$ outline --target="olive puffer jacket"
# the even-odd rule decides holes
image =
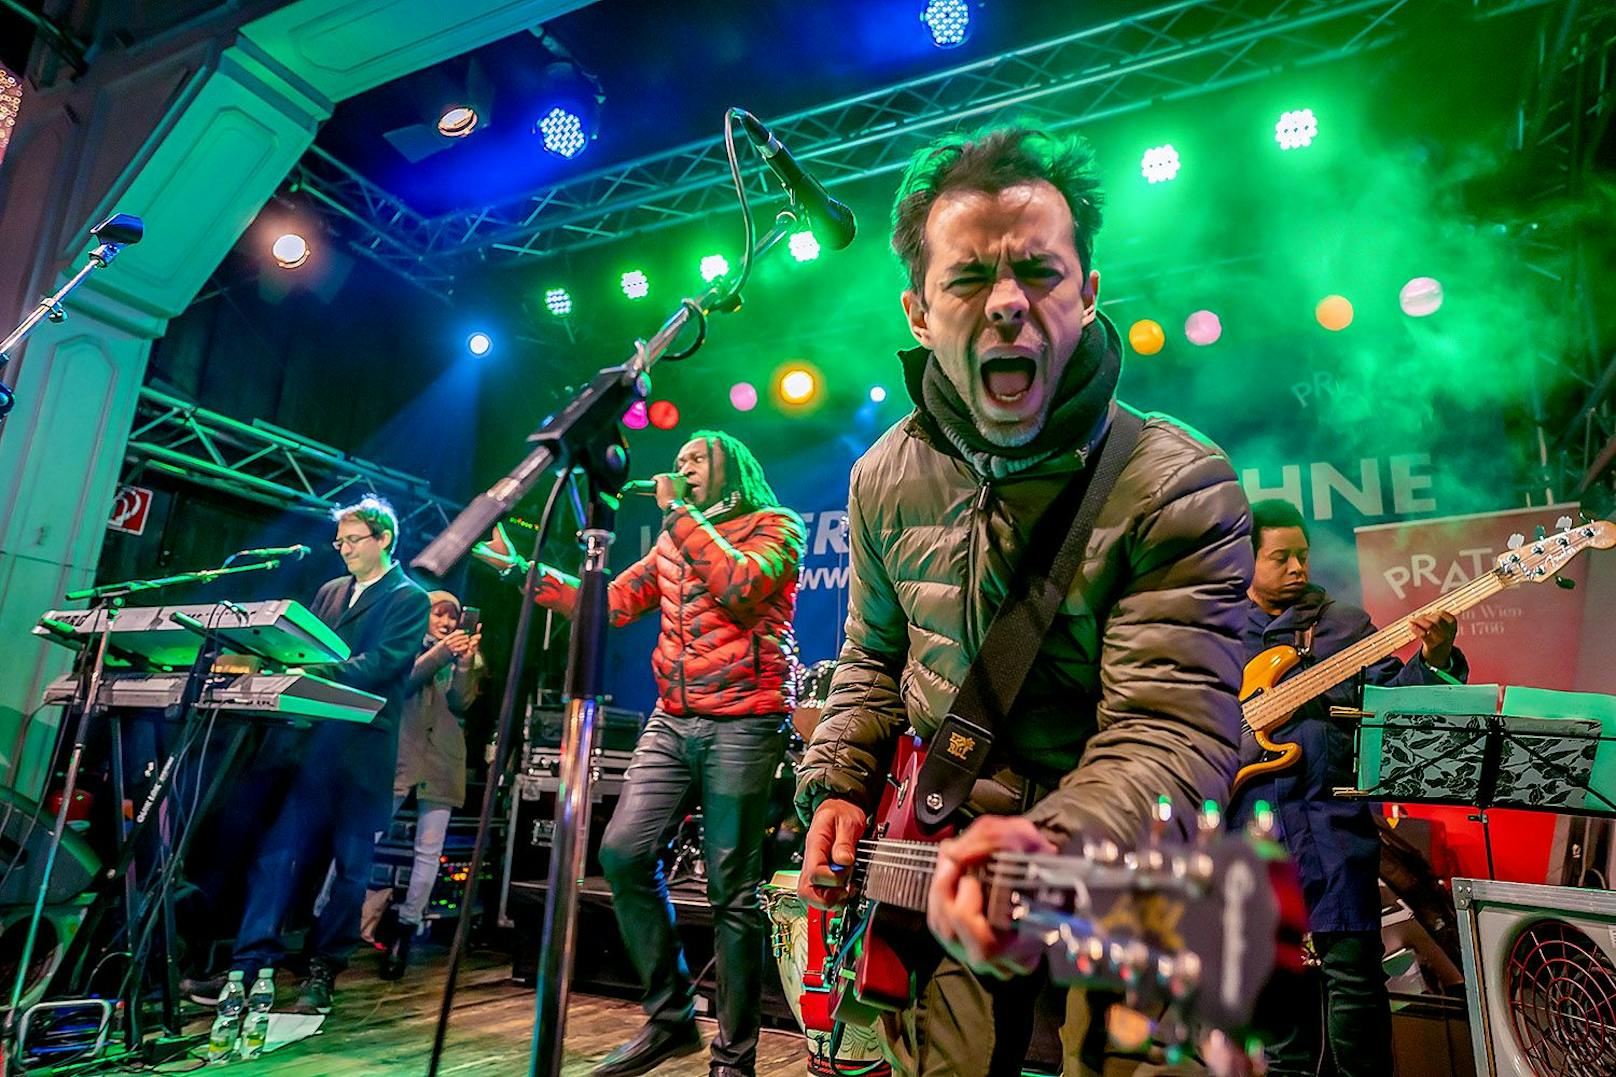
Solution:
[[[1008,807],[977,796],[978,810],[1013,811],[1041,796],[1026,814],[1058,844],[1080,832],[1127,842],[1137,838],[1161,795],[1172,797],[1179,833],[1194,832],[1193,814],[1207,798],[1224,804],[1236,768],[1245,594],[1253,566],[1248,503],[1223,453],[1198,433],[1165,416],[1151,415],[1099,516],[1076,578],[1047,635],[1007,728],[1000,728],[984,774],[1010,778]],[[1063,483],[1088,463],[1090,445],[1006,478],[985,480],[916,412],[884,434],[852,470],[849,507],[850,589],[846,634],[824,716],[798,769],[798,810],[806,819],[826,797],[849,799],[870,811],[877,802],[896,741],[907,727],[928,739],[942,723],[1002,599],[1032,525]]]
[[[786,646],[795,609],[798,574],[806,533],[801,517],[787,508],[769,508],[711,522],[699,509],[681,503],[666,515],[663,529],[649,552],[610,583],[608,593],[612,625],[621,626],[652,610],[661,609],[661,628],[652,664],[659,692],[659,707],[670,714],[721,717],[782,713],[794,706]],[[577,579],[547,567],[534,595],[537,604],[571,615],[577,598]]]

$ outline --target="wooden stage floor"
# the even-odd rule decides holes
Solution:
[[[362,952],[337,982],[336,1008],[318,1034],[253,1061],[234,1061],[226,1067],[208,1067],[208,1072],[285,1077],[340,1077],[379,1074],[420,1076],[426,1074],[447,962],[444,948],[427,947],[402,981],[387,984],[375,977],[371,956]],[[439,1071],[441,1075],[527,1074],[535,992],[509,980],[509,960],[494,953],[474,953],[463,964],[445,1055]],[[638,1029],[644,1017],[633,1001],[573,993],[565,1038],[565,1077],[583,1077],[596,1061]],[[806,1072],[806,1044],[801,1034],[765,1029],[761,1036],[757,1068],[758,1077],[796,1077]],[[659,1077],[702,1077],[709,1071],[706,1051],[670,1061],[653,1072]],[[295,997],[296,981],[284,973],[279,983],[278,1007],[288,1007]],[[187,1027],[205,1034],[210,1014],[187,1003],[187,1010],[195,1019]],[[196,1063],[181,1061],[164,1065],[157,1072],[185,1072]],[[714,1021],[699,1019],[704,1038],[710,1041],[715,1029]]]

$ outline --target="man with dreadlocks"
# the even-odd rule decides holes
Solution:
[[[751,450],[729,434],[703,430],[680,449],[672,472],[657,476],[657,500],[666,516],[653,550],[608,585],[611,620],[617,627],[660,607],[663,621],[652,662],[660,697],[634,752],[624,789],[604,836],[599,858],[612,890],[618,925],[646,990],[647,1025],[595,1067],[596,1077],[629,1077],[646,1072],[668,1058],[700,1050],[701,1038],[693,1018],[694,983],[678,939],[658,853],[662,837],[691,800],[698,800],[703,814],[708,896],[714,915],[718,977],[717,1034],[711,1045],[713,1075],[752,1075],[759,1031],[764,922],[758,897],[766,814],[772,783],[785,749],[790,663],[783,645],[789,639],[806,528],[798,515],[780,506]],[[576,602],[577,579],[543,565],[535,601],[568,615]],[[501,567],[527,568],[498,537],[477,554]]]

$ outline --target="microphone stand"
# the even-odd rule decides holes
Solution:
[[[64,596],[67,601],[89,600],[107,614],[94,644],[86,647],[81,659],[80,686],[69,709],[76,712],[74,740],[64,772],[64,784],[47,851],[46,860],[13,986],[5,1031],[8,1039],[18,1027],[20,1004],[44,911],[45,902],[75,793],[109,652],[117,650],[111,643],[114,619],[129,596],[185,583],[209,582],[220,577],[279,568],[279,558],[246,565],[205,569],[150,580],[134,579],[77,590]],[[127,834],[118,821],[120,861],[97,876],[98,900],[65,950],[52,986],[64,977],[75,977],[105,909],[99,898],[120,881],[124,882],[126,927],[131,926],[138,912],[127,873],[138,841],[157,814],[150,810],[164,794],[173,768],[165,764],[148,796],[142,817]],[[112,748],[115,758],[115,810],[121,814],[123,798],[120,733],[114,728]],[[131,1050],[139,1037],[138,984],[134,995],[126,1000],[130,1007],[125,1024]],[[66,626],[47,620],[42,624],[63,639]],[[194,701],[196,688],[188,682],[186,699]],[[208,653],[214,641],[205,640],[201,652]],[[194,663],[191,678],[200,678]],[[191,707],[177,717],[187,718]],[[165,1010],[171,1010],[171,1003],[165,999]]]
[[[697,298],[686,298],[649,341],[637,342],[634,355],[621,365],[602,369],[574,398],[529,439],[536,447],[504,477],[470,503],[411,563],[415,568],[441,578],[530,492],[543,476],[558,467],[582,467],[587,474],[588,494],[584,527],[579,536],[584,555],[570,641],[564,693],[566,716],[539,964],[530,1073],[560,1077],[567,1003],[573,966],[579,880],[583,870],[590,800],[590,764],[604,692],[604,659],[608,621],[606,560],[615,525],[616,497],[628,473],[628,454],[617,425],[630,405],[648,395],[648,372],[661,358],[684,359],[704,342],[707,314],[739,310],[740,294],[722,277]],[[789,236],[799,221],[800,208],[795,198],[754,245],[749,258],[760,258]],[[693,319],[702,330],[688,350],[669,356],[669,350]],[[503,758],[507,722],[501,722],[495,758]],[[510,661],[517,670],[524,656],[515,648]]]
[[[43,299],[4,340],[0,340],[0,378],[2,380],[10,352],[27,338],[39,322],[47,318],[54,323],[65,321],[66,313],[61,304],[65,297],[80,285],[94,269],[105,269],[126,245],[139,241],[143,232],[140,220],[118,213],[90,231],[101,242],[89,255],[86,264],[54,294]],[[15,402],[14,391],[0,379],[0,422],[4,421]],[[103,239],[100,234],[104,229],[109,234]]]

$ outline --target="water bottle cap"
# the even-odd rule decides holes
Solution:
[[[240,981],[244,980],[244,970],[231,970],[228,975],[228,979],[231,981]]]

